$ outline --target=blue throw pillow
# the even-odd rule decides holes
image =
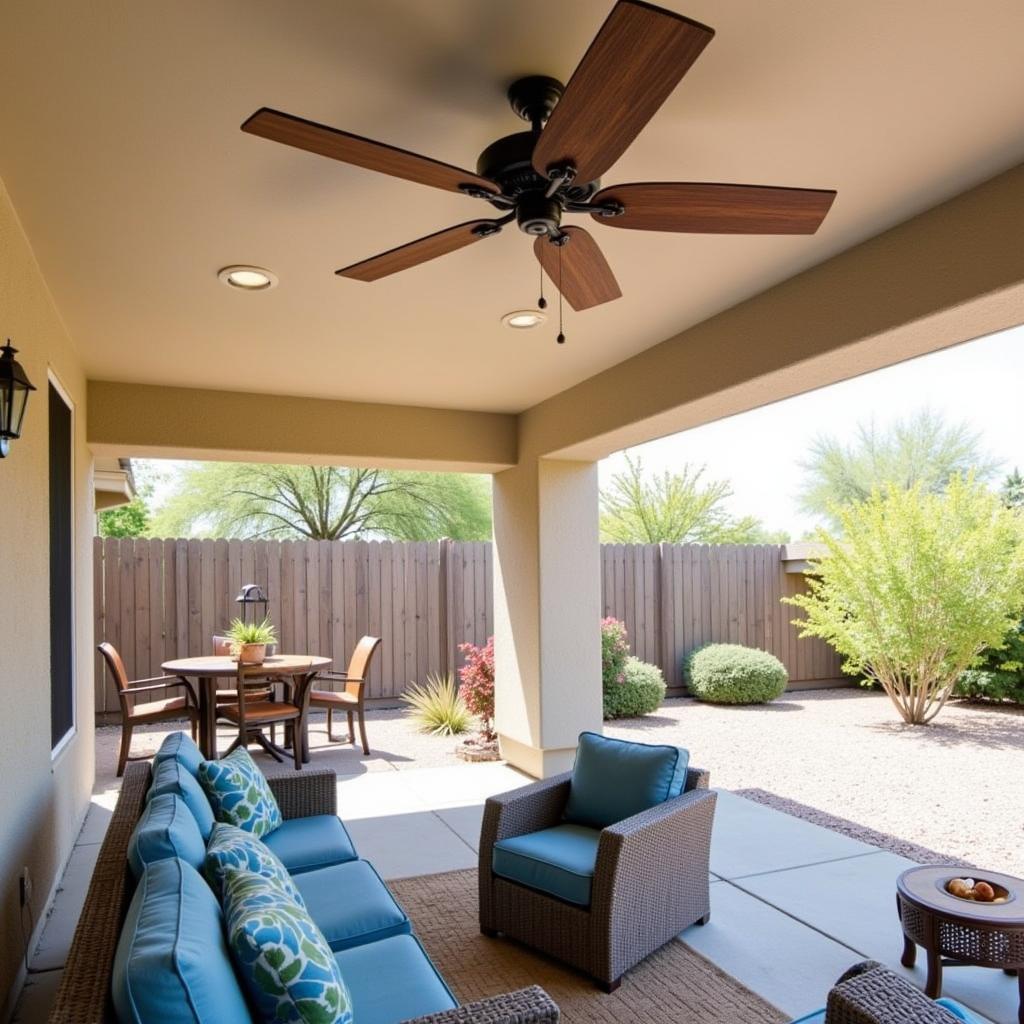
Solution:
[[[184,765],[173,759],[167,759],[154,766],[152,783],[146,799],[151,800],[164,793],[171,793],[180,796],[195,819],[204,842],[208,841],[215,819],[211,804],[199,783]]]
[[[118,1022],[128,1024],[253,1024],[225,939],[223,913],[205,880],[189,865],[178,859],[163,859],[147,866],[139,881],[120,934],[111,977],[111,991]]]
[[[183,800],[176,794],[168,792],[154,796],[148,803],[137,823],[128,845],[128,861],[136,880],[140,877],[147,864],[171,857],[180,858],[197,870],[202,868],[206,855],[206,848],[195,819]]]
[[[187,733],[179,731],[168,735],[163,742],[154,757],[154,766],[165,760],[176,760],[189,770],[190,774],[195,775],[199,765],[204,759],[202,754],[198,747]]]
[[[229,823],[261,837],[281,826],[283,819],[278,804],[265,778],[246,750],[240,747],[223,759],[203,762],[198,768],[198,779],[209,800],[217,820]]]
[[[224,881],[224,907],[229,945],[240,975],[261,1018],[279,1024],[352,1024],[351,998],[329,945],[305,908],[292,899],[272,880],[246,871],[227,869]]]
[[[305,904],[287,869],[267,845],[253,834],[228,823],[218,823],[214,826],[205,855],[205,874],[216,895],[223,900],[223,886],[226,873],[230,870],[246,870],[274,881],[301,905]]]
[[[566,821],[595,828],[605,828],[659,804],[673,796],[673,788],[685,784],[686,761],[689,757],[677,747],[644,744],[605,737],[595,733],[584,732],[580,736],[567,805],[564,816]]]

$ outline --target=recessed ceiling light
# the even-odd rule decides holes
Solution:
[[[278,277],[270,271],[259,267],[243,265],[234,265],[222,268],[218,273],[218,278],[227,285],[238,289],[251,291],[271,289],[278,284]]]
[[[539,310],[518,310],[507,313],[501,318],[501,322],[507,327],[519,330],[534,328],[546,321],[546,314]]]

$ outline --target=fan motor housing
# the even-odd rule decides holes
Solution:
[[[500,138],[487,147],[478,158],[476,168],[478,174],[498,183],[503,197],[515,201],[518,225],[528,234],[543,234],[557,228],[566,202],[586,203],[600,187],[600,182],[574,183],[560,187],[550,198],[545,195],[551,183],[532,166],[532,156],[538,133],[525,131]]]

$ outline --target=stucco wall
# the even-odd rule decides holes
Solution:
[[[38,923],[59,871],[70,851],[87,808],[94,774],[92,658],[89,653],[91,622],[91,537],[93,530],[91,457],[85,443],[85,379],[78,359],[5,190],[0,181],[0,336],[11,338],[29,378],[40,389],[30,397],[22,439],[14,443],[9,457],[0,461],[0,1018],[18,975],[23,946],[18,903],[18,872],[29,865],[34,884],[33,911]],[[53,373],[74,404],[75,440],[75,608],[76,734],[54,760],[50,750],[47,375]]]

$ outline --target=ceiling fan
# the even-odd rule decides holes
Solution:
[[[259,109],[240,126],[245,132],[371,170],[483,200],[501,212],[500,216],[467,221],[335,271],[339,276],[370,282],[431,260],[496,234],[511,222],[535,238],[533,251],[545,272],[574,310],[583,310],[621,297],[619,286],[596,241],[582,226],[562,226],[565,214],[589,214],[595,222],[613,227],[676,232],[756,234],[814,234],[837,194],[828,190],[731,184],[662,182],[601,186],[599,178],[623,154],[699,56],[715,33],[708,26],[639,0],[618,0],[566,86],[547,76],[529,76],[512,83],[507,94],[514,113],[530,123],[530,130],[499,138],[480,153],[476,173],[269,108]]]

